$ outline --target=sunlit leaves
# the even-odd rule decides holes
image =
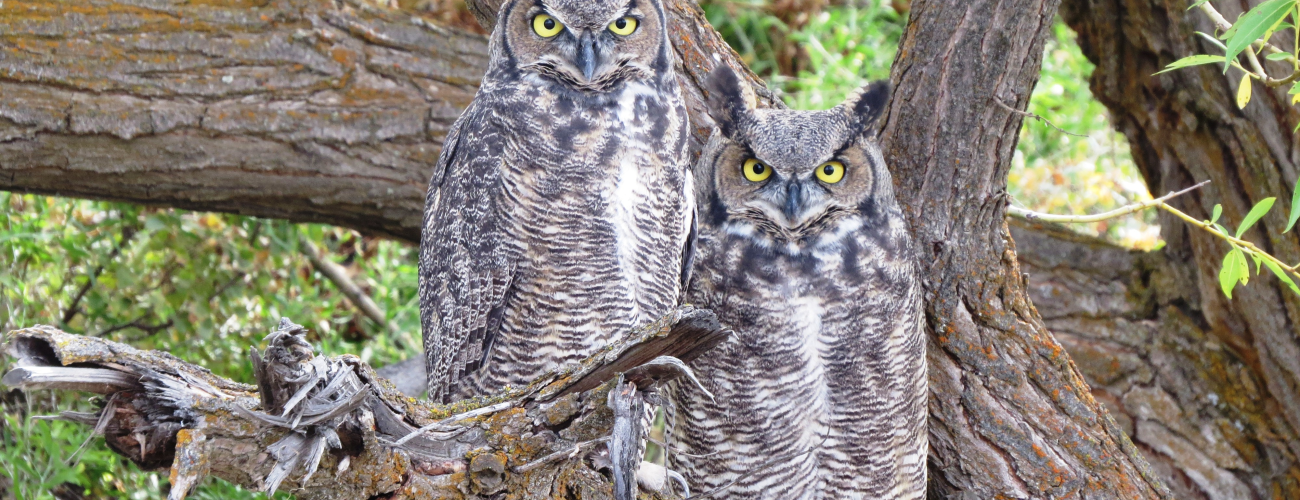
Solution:
[[[1270,0],[1257,6],[1241,16],[1233,26],[1233,30],[1227,40],[1225,59],[1229,61],[1233,60],[1244,50],[1271,30],[1295,8],[1296,0]],[[1225,64],[1224,70],[1226,74],[1228,65]]]
[[[1274,262],[1264,259],[1263,261],[1265,266],[1281,281],[1296,294],[1300,295],[1300,289],[1290,276]]]
[[[1179,69],[1193,66],[1217,63],[1225,62],[1226,58],[1222,56],[1208,55],[1199,55],[1199,54],[1182,58],[1166,66],[1164,70],[1160,71],[1154,74],[1159,74]]]
[[[1222,290],[1227,297],[1231,300],[1233,288],[1239,283],[1245,286],[1248,282],[1250,271],[1243,253],[1241,249],[1234,249],[1225,256],[1219,275],[1219,279]]]
[[[1212,231],[1217,233],[1233,247],[1225,256],[1218,276],[1221,288],[1226,296],[1231,299],[1233,290],[1238,284],[1245,285],[1250,281],[1250,267],[1246,256],[1255,262],[1255,274],[1262,274],[1264,268],[1268,268],[1280,281],[1296,294],[1300,295],[1300,288],[1295,283],[1293,274],[1295,268],[1283,264],[1248,241],[1242,239],[1243,235],[1258,223],[1274,206],[1276,198],[1271,197],[1260,200],[1247,214],[1234,234],[1217,222],[1223,213],[1223,207],[1217,204],[1212,208],[1212,219],[1203,222]],[[1293,202],[1292,219],[1300,218]]]
[[[1275,201],[1274,197],[1268,197],[1256,204],[1243,220],[1242,224],[1238,228],[1235,236],[1239,238],[1251,227],[1271,209]]]

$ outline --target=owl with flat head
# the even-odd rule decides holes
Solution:
[[[748,499],[921,499],[925,496],[927,443],[927,383],[920,289],[909,231],[893,192],[892,180],[870,130],[888,100],[888,83],[870,84],[833,109],[821,111],[755,109],[749,91],[729,68],[715,70],[707,85],[710,113],[719,125],[699,160],[695,171],[700,214],[696,261],[686,300],[712,310],[736,335],[691,365],[713,398],[690,386],[676,387],[671,433],[673,466],[700,492],[725,487],[719,498]]]
[[[429,188],[420,250],[419,289],[430,398],[439,401],[493,393],[509,385],[519,386],[560,365],[582,359],[611,342],[617,334],[666,314],[680,300],[686,243],[693,226],[693,189],[686,162],[687,118],[676,79],[660,0],[509,0],[502,5],[491,37],[489,69],[473,102],[454,125],[447,138]]]

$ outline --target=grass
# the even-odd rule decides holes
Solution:
[[[0,262],[0,332],[36,324],[53,324],[71,332],[97,335],[148,349],[164,349],[226,377],[248,382],[252,376],[244,354],[284,315],[312,328],[311,341],[327,354],[356,353],[377,366],[413,355],[420,345],[416,293],[416,249],[400,243],[366,238],[350,230],[229,215],[146,208],[126,204],[0,193]],[[1045,49],[1042,77],[1031,99],[1029,110],[1082,137],[1068,136],[1041,122],[1025,120],[1008,183],[1014,202],[1033,210],[1072,214],[1101,212],[1134,200],[1149,199],[1122,137],[1112,131],[1104,107],[1090,96],[1086,81],[1093,68],[1080,53],[1068,28],[1057,22]],[[887,77],[906,18],[883,2],[838,6],[810,15],[800,29],[792,30],[758,0],[704,1],[705,13],[746,60],[793,108],[829,108],[866,82]],[[90,430],[70,423],[31,420],[27,417],[70,409],[90,411],[99,403],[69,392],[0,394],[0,497],[52,499],[51,489],[71,482],[93,498],[160,498],[167,489],[166,472],[142,471],[110,452],[96,439],[73,461],[68,461]],[[309,238],[350,270],[387,314],[392,331],[361,317],[297,250],[299,235]],[[1130,247],[1151,248],[1160,244],[1153,214],[1074,228]],[[196,498],[244,499],[263,496],[218,480],[208,480],[192,496]],[[796,74],[780,74],[781,39],[799,45],[806,57]]]

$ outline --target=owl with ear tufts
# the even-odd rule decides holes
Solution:
[[[926,491],[927,427],[927,382],[921,294],[913,246],[888,170],[870,132],[890,96],[887,81],[868,85],[833,109],[821,111],[754,109],[751,95],[732,70],[721,66],[707,82],[710,111],[718,126],[695,168],[699,222],[696,261],[686,300],[714,311],[737,334],[691,366],[713,398],[692,387],[676,387],[671,433],[673,465],[698,492],[724,487],[719,499],[923,499]]]
[[[682,287],[688,239],[693,229],[693,188],[686,161],[687,117],[675,76],[664,11],[659,0],[508,0],[501,6],[491,38],[489,69],[474,100],[453,126],[435,168],[426,204],[419,263],[419,295],[430,399],[440,402],[493,393],[507,386],[519,386],[560,365],[581,360],[614,340],[614,336],[664,315],[677,305]]]

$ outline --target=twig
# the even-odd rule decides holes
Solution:
[[[1150,208],[1159,206],[1168,200],[1200,188],[1210,183],[1209,179],[1186,189],[1176,192],[1172,192],[1162,197],[1147,201],[1124,206],[1101,214],[1073,216],[1040,213],[1013,206],[1006,207],[1008,214],[1031,221],[1038,221],[1058,223],[1089,223],[1098,222],[1115,218]]]
[[[1067,135],[1083,138],[1087,138],[1088,136],[1067,131],[1057,126],[1045,118],[1032,112],[1021,111],[1008,106],[995,97],[991,100],[999,106],[1015,114],[1032,119],[1040,120],[1058,131]]]
[[[387,329],[391,329],[387,323],[385,314],[363,290],[350,278],[342,267],[322,255],[321,251],[304,236],[300,236],[299,241],[302,252],[319,272],[327,277],[349,300],[353,305],[369,318]],[[393,338],[399,349],[406,350],[407,346],[405,340],[395,336]]]
[[[1182,219],[1186,222],[1202,229],[1222,239],[1237,248],[1270,261],[1285,271],[1300,278],[1300,265],[1292,266],[1286,264],[1270,254],[1265,252],[1253,243],[1223,233],[1214,228],[1211,224],[1194,218],[1175,208],[1161,202],[1158,207]]]
[[[144,319],[150,314],[146,313],[137,319],[128,323],[116,325],[89,336],[98,337],[102,337],[121,330],[134,327],[144,332],[148,335],[153,335],[160,331],[173,326],[175,320],[169,319],[161,324],[151,325],[144,323]]]
[[[540,467],[545,464],[560,460],[571,458],[582,451],[595,445],[609,441],[612,437],[606,436],[604,437],[582,442],[575,444],[572,448],[559,451],[552,453],[521,466],[513,468],[517,474],[523,474]]]
[[[69,305],[66,309],[62,318],[62,324],[66,325],[79,313],[79,303],[84,297],[105,269],[105,265],[100,265],[95,268],[88,280],[80,289]],[[114,248],[108,256],[108,260],[112,260],[118,257],[122,249],[133,237],[137,231],[135,227],[131,225],[125,225],[122,230],[122,239]]]
[[[456,422],[504,410],[509,408],[516,404],[516,401],[508,401],[484,407],[455,415],[434,423],[429,424],[406,435],[393,443],[396,446],[400,446],[420,435],[426,432],[435,430]]]

